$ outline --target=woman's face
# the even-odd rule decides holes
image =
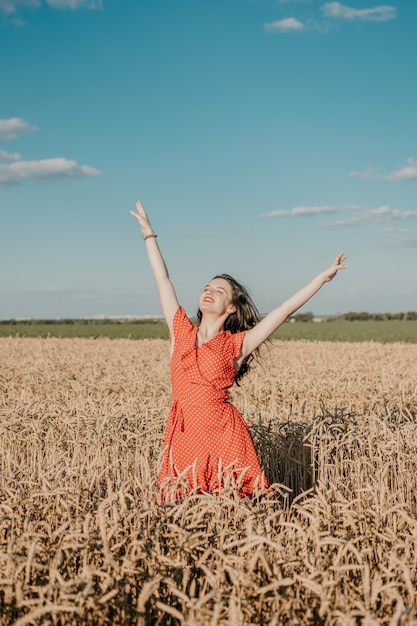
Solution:
[[[211,312],[221,315],[225,313],[229,314],[235,311],[236,307],[232,303],[232,288],[229,282],[222,278],[213,278],[205,287],[199,299],[199,308],[202,313]]]

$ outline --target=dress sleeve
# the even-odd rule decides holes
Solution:
[[[238,358],[241,354],[243,341],[246,334],[246,331],[242,331],[240,332],[231,334],[231,337],[233,349],[233,357],[234,359]]]
[[[180,306],[177,310],[174,316],[173,323],[173,334],[175,339],[179,337],[186,332],[189,332],[193,327],[192,323],[186,314],[184,309]],[[172,337],[170,334],[170,341],[172,341]]]

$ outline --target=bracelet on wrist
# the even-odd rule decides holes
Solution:
[[[156,238],[157,236],[157,234],[153,233],[151,233],[147,235],[144,235],[143,239],[146,240],[149,238]]]

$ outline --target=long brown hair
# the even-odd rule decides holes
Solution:
[[[260,314],[249,293],[246,287],[228,274],[220,274],[213,277],[213,279],[220,278],[225,280],[230,284],[232,291],[232,304],[236,307],[236,311],[230,314],[226,320],[224,326],[224,330],[229,330],[232,334],[248,330],[255,326],[260,320]],[[236,375],[235,382],[239,385],[239,380],[250,371],[250,364],[254,358],[253,352],[245,360]],[[198,322],[201,323],[202,313],[199,308],[197,314]],[[254,354],[258,354],[258,349],[256,349]]]

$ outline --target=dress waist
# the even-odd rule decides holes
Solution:
[[[179,404],[184,407],[218,405],[229,401],[229,397],[227,389],[218,390],[214,388],[206,388],[203,395],[199,389],[194,395],[191,389],[184,393],[174,394],[174,402]]]
[[[213,406],[213,405],[218,407],[223,405],[228,402],[229,399],[227,390],[217,390],[213,388],[212,392],[206,394],[204,398],[194,398],[189,395],[185,395],[184,397],[180,398],[174,396],[174,401],[171,408],[171,416],[173,420],[172,426],[174,431],[177,423],[179,425],[180,431],[184,432],[184,410],[188,413],[190,409],[197,408],[200,410],[205,407]]]

